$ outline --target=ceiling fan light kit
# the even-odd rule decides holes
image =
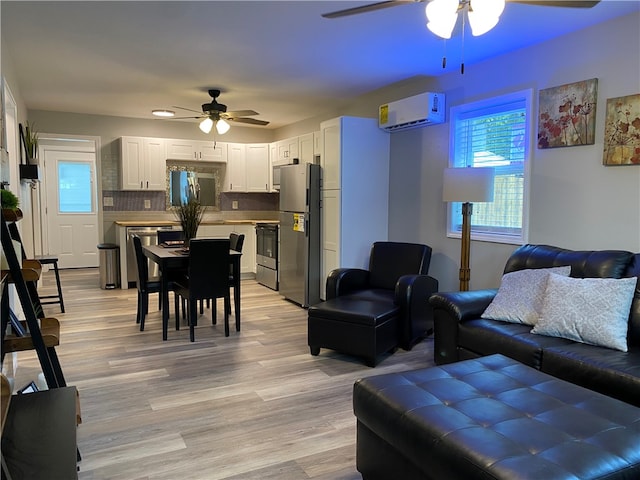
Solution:
[[[229,123],[228,123],[223,119],[221,119],[216,122],[216,130],[218,134],[222,135],[229,131],[230,127]]]
[[[435,0],[428,3],[425,10],[428,21],[427,26],[430,31],[441,38],[450,39],[457,19],[457,13],[459,8],[459,4],[458,0]]]
[[[430,31],[436,35],[444,39],[450,39],[458,17],[459,12],[466,9],[472,33],[475,36],[479,36],[491,30],[497,24],[505,6],[505,0],[432,0],[426,5],[427,26]]]
[[[202,112],[183,107],[176,106],[172,107],[200,114],[198,116],[182,117],[176,117],[176,119],[202,119],[199,124],[199,129],[206,134],[210,133],[214,126],[218,134],[222,135],[228,132],[231,126],[228,121],[260,126],[266,126],[270,122],[246,117],[260,114],[252,110],[241,110],[229,112],[226,105],[217,102],[217,98],[220,94],[220,90],[216,89],[211,89],[207,91],[212,98],[210,103],[201,104]]]
[[[170,110],[162,109],[156,109],[158,110],[153,110],[152,113],[154,116],[163,117],[173,117],[175,114],[175,112]]]
[[[214,123],[212,119],[208,117],[206,118],[200,122],[199,127],[202,132],[206,134],[210,133],[211,129],[212,131],[213,123]]]

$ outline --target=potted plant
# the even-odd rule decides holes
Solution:
[[[181,225],[184,234],[185,246],[188,246],[190,240],[196,237],[197,231],[202,219],[205,209],[196,198],[191,197],[188,201],[180,204],[176,209],[176,214]]]
[[[27,120],[24,134],[25,148],[27,152],[29,160],[33,160],[36,158],[38,150],[38,134],[35,129],[35,125],[30,124]]]
[[[8,190],[3,188],[0,190],[1,194],[1,204],[3,211],[4,218],[8,221],[14,221],[22,218],[22,213],[19,207],[19,199],[15,194]]]

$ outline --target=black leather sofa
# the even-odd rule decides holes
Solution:
[[[429,300],[434,309],[434,355],[436,364],[444,364],[499,353],[559,378],[640,407],[640,286],[636,285],[635,295],[632,301],[627,336],[628,351],[624,352],[560,338],[530,333],[532,326],[480,318],[497,293],[497,289],[463,292],[434,293]],[[640,254],[624,251],[607,250],[599,251],[574,251],[546,245],[527,245],[519,247],[506,262],[504,273],[525,269],[544,268],[571,265],[571,278],[613,278],[640,277]]]

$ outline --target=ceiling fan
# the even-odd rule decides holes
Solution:
[[[427,27],[432,33],[445,40],[450,38],[456,25],[459,14],[466,11],[472,35],[479,36],[489,31],[496,26],[507,2],[543,6],[581,8],[592,8],[602,0],[387,0],[383,1],[326,13],[321,16],[332,19],[413,3],[427,3],[426,9]],[[464,28],[465,16],[463,15],[462,41],[464,45]],[[446,68],[446,57],[443,57],[442,66]],[[461,64],[461,73],[464,73],[464,60]]]
[[[258,115],[260,114],[252,110],[227,111],[227,106],[216,101],[221,93],[219,89],[211,89],[207,91],[212,100],[208,103],[202,104],[202,113],[185,107],[173,106],[173,108],[194,112],[199,114],[198,116],[184,117],[173,117],[176,119],[203,118],[198,127],[205,133],[209,133],[215,125],[216,131],[221,135],[227,132],[230,128],[228,121],[253,125],[264,126],[269,124],[269,121],[260,120],[246,117]]]
[[[388,0],[331,12],[321,15],[325,18],[336,18],[373,11],[405,4],[420,3],[426,2],[428,0]],[[559,7],[582,8],[591,8],[600,2],[600,0],[595,0],[591,1],[587,0],[505,0],[511,3],[519,3],[531,5]],[[470,4],[471,0],[459,0],[459,4]]]
[[[598,4],[600,0],[461,0],[387,0],[379,2],[327,13],[321,16],[330,19],[353,15],[412,3],[427,3],[426,12],[428,22],[427,26],[433,33],[442,38],[447,39],[451,37],[459,12],[466,10],[473,36],[480,36],[492,29],[497,23],[505,5],[505,1],[530,5],[579,8],[590,8]]]

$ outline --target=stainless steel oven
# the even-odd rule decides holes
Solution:
[[[259,283],[268,287],[274,290],[278,290],[278,225],[271,223],[257,223],[256,228],[256,279]]]

